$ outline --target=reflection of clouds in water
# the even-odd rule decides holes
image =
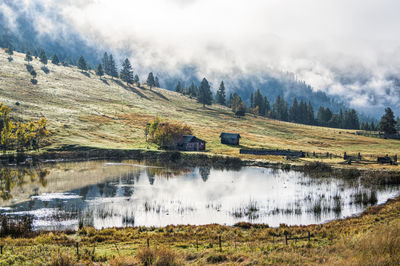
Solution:
[[[328,220],[351,215],[361,211],[376,199],[379,204],[398,193],[398,187],[383,187],[371,196],[370,188],[360,189],[359,184],[351,184],[342,179],[316,179],[299,172],[246,167],[239,171],[225,170],[224,171],[211,168],[160,169],[142,168],[138,171],[128,167],[113,178],[94,185],[88,185],[67,193],[51,193],[33,197],[29,203],[12,206],[15,212],[27,210],[39,213],[43,210],[56,209],[60,208],[60,213],[54,216],[60,217],[60,226],[67,226],[68,222],[61,224],[62,221],[76,221],[76,213],[80,213],[84,223],[100,228],[104,227],[139,226],[164,226],[170,224],[233,224],[240,221],[249,221],[277,226],[281,223],[292,224],[303,224],[318,223]],[[50,218],[36,215],[37,225],[49,223],[53,222]],[[112,167],[126,167],[126,165],[116,166]]]

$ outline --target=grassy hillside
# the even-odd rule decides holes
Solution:
[[[49,120],[49,127],[52,132],[52,149],[66,145],[75,145],[108,148],[146,148],[155,149],[158,148],[145,142],[144,129],[147,122],[157,116],[166,119],[179,121],[189,124],[194,130],[195,135],[207,141],[207,149],[209,153],[239,156],[239,148],[220,144],[219,135],[222,131],[241,133],[241,147],[302,150],[309,152],[333,153],[339,155],[345,152],[355,154],[359,152],[364,156],[375,155],[396,154],[400,147],[400,141],[357,136],[352,131],[294,124],[248,115],[243,118],[238,118],[233,115],[230,109],[219,105],[213,105],[204,109],[195,100],[179,94],[159,88],[152,88],[127,86],[118,80],[114,80],[109,77],[101,80],[91,71],[87,76],[74,67],[66,67],[49,64],[50,73],[46,74],[40,69],[41,63],[36,59],[31,63],[37,72],[38,85],[33,85],[30,81],[31,77],[25,68],[24,54],[15,53],[13,62],[8,62],[6,53],[1,49],[0,54],[0,101],[12,108],[15,119],[34,119],[44,116]],[[253,159],[282,160],[282,157],[269,157],[245,156]],[[332,163],[342,161],[341,159],[330,159]]]

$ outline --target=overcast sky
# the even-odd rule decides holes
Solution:
[[[228,74],[237,69],[247,72],[261,71],[268,69],[293,72],[299,78],[313,86],[315,90],[321,90],[344,97],[354,107],[364,109],[371,106],[398,105],[400,97],[400,88],[395,86],[394,77],[400,78],[400,0],[184,0],[15,0],[20,2],[24,8],[33,10],[35,5],[46,3],[48,11],[56,12],[91,42],[97,42],[116,49],[128,49],[133,52],[130,57],[133,65],[149,68],[156,67],[173,72],[186,63],[199,66],[200,75],[211,76],[216,73]],[[46,16],[36,16],[42,33],[51,33],[59,26]],[[0,5],[0,11],[7,12],[6,5]],[[8,15],[12,22],[12,13]]]

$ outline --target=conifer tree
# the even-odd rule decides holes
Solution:
[[[370,126],[370,130],[372,131],[376,131],[377,129],[377,127],[376,127],[374,122],[371,122]]]
[[[96,75],[100,77],[100,80],[104,74],[104,68],[103,70],[102,64],[99,64],[96,68]]]
[[[233,95],[234,94],[230,93],[228,104],[228,107],[232,108],[230,107],[232,107]]]
[[[218,103],[222,105],[226,105],[226,95],[224,83],[225,82],[221,81],[220,86],[217,92],[216,97],[217,103]]]
[[[175,88],[175,91],[179,93],[182,93],[182,88],[181,83],[179,80]]]
[[[27,51],[26,53],[25,60],[26,62],[27,60],[28,64],[33,60],[32,56],[30,52],[31,51]]]
[[[111,75],[109,60],[109,57],[107,52],[105,52],[102,59],[102,64],[105,74],[112,76]]]
[[[265,116],[265,102],[262,94],[261,93],[260,89],[257,89],[253,97],[253,107],[256,108],[258,107],[259,113],[260,115]]]
[[[128,58],[126,58],[122,65],[122,70],[121,68],[120,76],[121,80],[126,82],[128,84],[133,84],[134,80],[133,72],[131,64]]]
[[[112,54],[110,54],[108,58],[108,66],[109,70],[109,74],[113,79],[114,77],[117,78],[118,76],[118,72],[115,61],[114,60]]]
[[[343,124],[345,129],[359,129],[359,121],[357,113],[354,109],[351,109],[344,112],[344,120]]]
[[[397,131],[400,131],[400,117],[397,117],[396,122],[396,126],[395,127]],[[372,128],[371,130],[373,130]]]
[[[134,82],[137,83],[135,84],[139,86],[140,84],[139,85],[140,80],[138,75],[136,74],[134,77]]]
[[[269,101],[268,102],[267,96],[264,96],[264,100],[265,112],[265,116],[268,116],[270,113],[271,109]]]
[[[246,106],[244,102],[241,98],[237,93],[234,93],[232,97],[231,106],[232,110],[236,116],[244,116],[246,111]]]
[[[195,82],[192,82],[189,88],[189,95],[193,97],[197,97],[198,93],[198,89],[194,83]]]
[[[255,107],[254,102],[254,96],[252,92],[250,95],[250,108],[254,108]]]
[[[88,69],[87,63],[86,62],[83,56],[80,56],[77,63],[78,68],[83,71],[87,71]]]
[[[283,121],[287,121],[288,119],[288,109],[286,101],[279,95],[278,95],[272,109],[273,118],[279,120]]]
[[[211,105],[212,103],[212,93],[210,89],[210,86],[206,78],[203,78],[203,79],[199,87],[199,92],[198,97],[197,99],[199,103],[203,104],[203,109],[205,106],[206,105]]]
[[[51,60],[52,64],[58,65],[60,63],[59,59],[55,53],[52,58],[52,62]]]
[[[388,135],[397,133],[396,127],[396,121],[394,117],[394,114],[391,108],[389,107],[388,106],[385,110],[385,114],[382,117],[379,124],[379,130],[384,132],[385,135]]]
[[[45,65],[48,63],[48,59],[46,54],[44,50],[41,50],[39,56],[40,62]]]
[[[311,101],[308,101],[308,103],[306,111],[306,123],[310,125],[314,125],[315,123],[315,119],[313,105],[312,107]]]
[[[161,88],[160,87],[160,85],[158,77],[156,75],[155,80],[155,87]]]
[[[14,54],[14,49],[12,45],[10,44],[9,44],[7,49],[7,53],[10,57],[11,56]]]
[[[296,98],[294,98],[292,105],[289,110],[289,121],[297,123],[301,123],[300,118],[300,112],[298,102]]]
[[[151,71],[148,75],[147,82],[146,80],[147,85],[150,87],[150,91],[155,85],[155,81],[154,76],[152,72]]]

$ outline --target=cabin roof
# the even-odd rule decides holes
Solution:
[[[220,136],[220,138],[228,138],[232,139],[241,138],[240,134],[236,133],[228,133],[222,132]]]
[[[204,142],[205,144],[205,141],[198,138],[192,135],[184,135],[181,140],[180,143],[181,144],[185,144],[193,142]]]

